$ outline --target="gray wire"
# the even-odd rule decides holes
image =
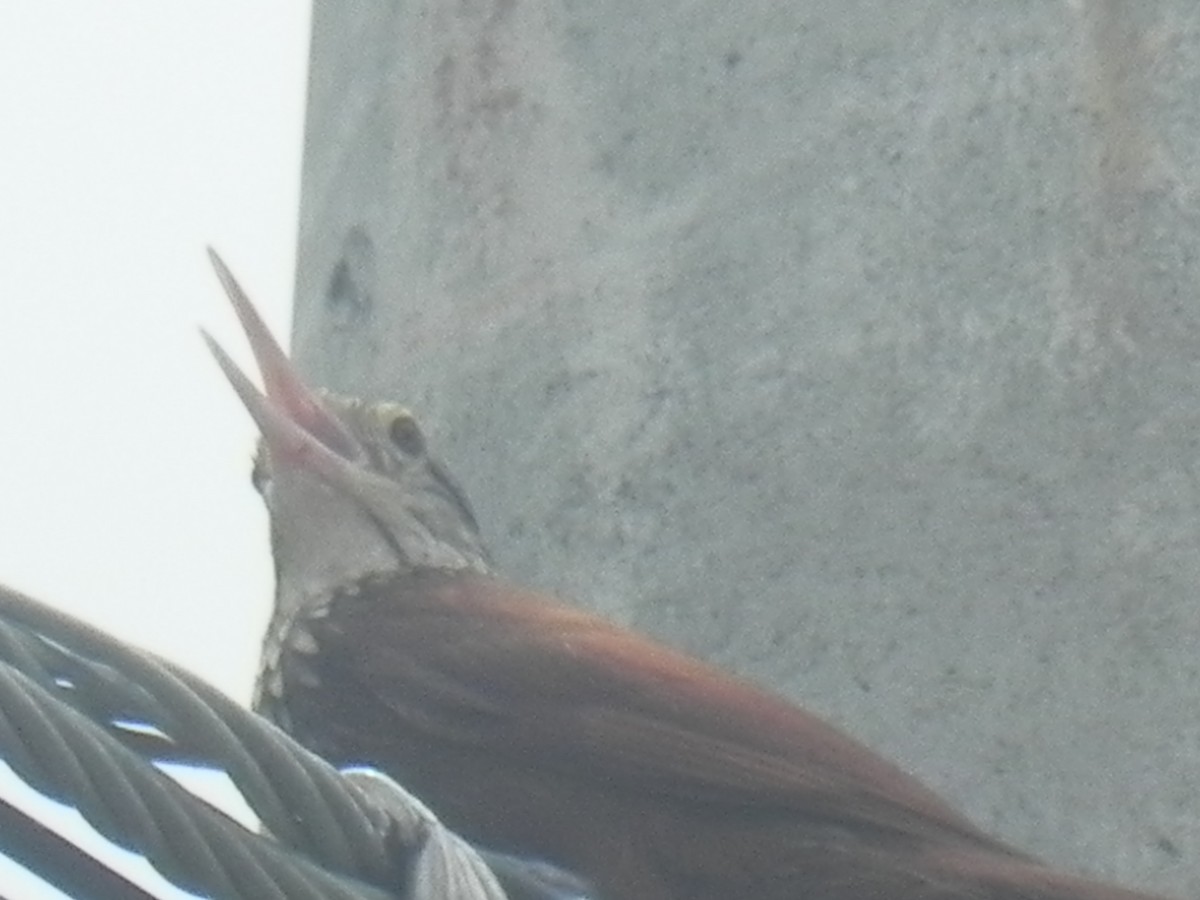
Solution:
[[[476,852],[441,826],[420,803],[393,784],[384,801],[303,748],[271,724],[245,710],[197,678],[11,589],[0,586],[0,755],[36,789],[76,807],[105,836],[144,855],[170,880],[218,898],[372,900],[404,891],[412,880],[415,900],[503,900],[505,894]],[[251,833],[181,787],[125,745],[224,769],[277,842]]]
[[[384,900],[386,892],[333,875],[264,837],[254,834],[193,795],[124,746],[110,734],[8,663],[0,663],[0,754],[23,780],[45,795],[74,806],[104,837],[145,856],[165,877],[186,890],[234,900]]]
[[[127,706],[122,712],[136,716],[182,746],[226,771],[268,831],[279,841],[302,852],[331,870],[352,873],[374,883],[388,883],[397,873],[386,818],[329,764],[308,752],[268,722],[254,716],[199,679],[147,653],[119,643],[98,630],[11,590],[0,586],[0,618],[44,639],[44,647],[32,647],[16,638],[0,641],[0,651],[16,643],[27,656],[37,657],[42,669],[38,681],[54,683],[69,659],[75,669],[73,684],[107,684],[107,698],[119,697]],[[59,691],[67,703],[82,704],[89,699],[86,693]]]

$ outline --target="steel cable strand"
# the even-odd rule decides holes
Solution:
[[[86,897],[90,900],[158,900],[153,895],[112,869],[108,865],[15,806],[0,797],[0,853],[68,896]]]
[[[347,870],[329,863],[329,854],[315,854],[328,867],[393,891],[408,878],[414,890],[414,900],[442,900],[446,897],[503,900],[505,893],[483,854],[445,828],[421,802],[390,780],[345,776],[271,725],[189,674],[120,643],[90,627],[0,585],[0,658],[19,660],[38,680],[88,717],[106,724],[113,736],[145,753],[209,767],[222,768],[222,761],[197,753],[189,740],[195,728],[177,728],[216,715],[247,743],[255,765],[227,772],[254,808],[253,797],[274,793],[295,822],[326,824],[318,814],[332,805],[349,824],[349,842],[359,847],[370,868]],[[562,891],[562,886],[582,883],[546,864],[510,860],[503,878],[521,897],[583,897],[581,890]],[[157,669],[166,670],[154,693],[132,678]],[[254,791],[245,791],[245,779],[261,776],[267,780]],[[167,715],[181,706],[198,707],[200,715]],[[130,724],[160,732],[150,739],[143,731],[128,730]],[[80,644],[101,660],[88,658],[79,653]],[[318,829],[309,829],[319,848],[321,835]],[[277,783],[281,769],[287,774],[287,784]],[[176,734],[164,733],[172,726],[163,720],[172,718]],[[120,670],[132,662],[133,676]]]
[[[300,754],[294,741],[265,720],[251,715],[227,697],[181,669],[121,643],[87,625],[11,590],[0,586],[0,616],[38,634],[79,669],[108,668],[118,673],[130,688],[123,698],[140,717],[154,716],[150,723],[178,746],[187,746],[225,770],[275,839],[310,856],[327,868],[380,884],[394,884],[396,862],[390,848],[384,846],[387,817],[342,778],[332,766],[306,751]],[[78,703],[86,694],[67,695],[67,702]],[[138,702],[142,691],[152,702]],[[119,680],[108,677],[110,691]]]
[[[42,793],[74,806],[105,838],[145,856],[166,878],[186,889],[231,900],[381,900],[388,895],[378,889],[334,875],[245,828],[190,793],[121,744],[106,731],[7,664],[0,664],[0,752],[20,777]]]

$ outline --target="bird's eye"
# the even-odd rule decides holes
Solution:
[[[392,416],[387,426],[388,437],[396,448],[402,453],[408,456],[416,456],[422,453],[424,449],[424,439],[419,426],[411,414],[405,410],[398,410]]]

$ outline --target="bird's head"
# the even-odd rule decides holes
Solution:
[[[280,610],[323,602],[337,589],[364,576],[426,568],[487,570],[488,563],[473,513],[463,492],[440,462],[428,453],[423,433],[410,411],[391,403],[369,403],[310,389],[302,380],[222,261],[210,251],[212,262],[248,338],[265,387],[260,392],[207,332],[207,344],[262,433],[253,478],[268,507]]]

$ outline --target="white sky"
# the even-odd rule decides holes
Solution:
[[[278,334],[285,339],[290,316],[309,29],[309,5],[293,0],[210,0],[195,4],[126,0],[97,2],[0,3],[0,489],[0,580],[183,665],[242,701],[248,697],[271,589],[264,516],[248,481],[254,429],[197,336],[203,324],[243,363],[249,355],[203,251],[210,243],[220,251]],[[54,896],[48,889],[18,885],[9,869],[1,869],[0,893],[10,899]]]

